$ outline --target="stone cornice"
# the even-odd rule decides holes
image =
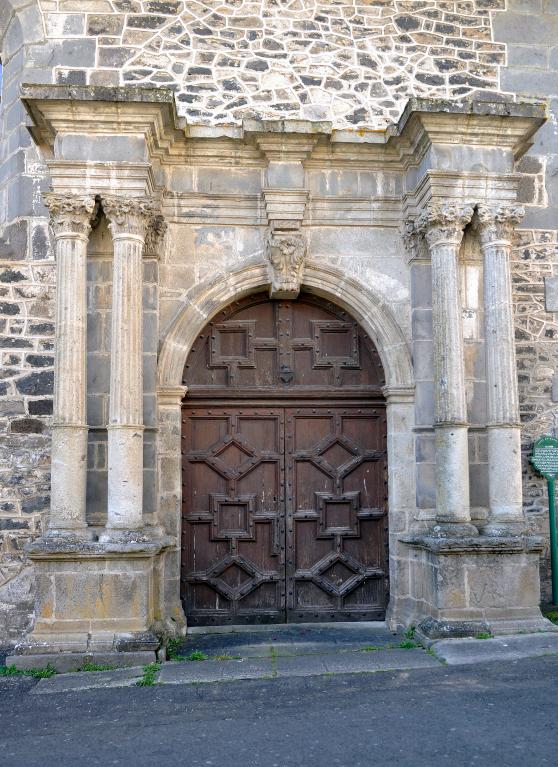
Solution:
[[[416,163],[432,144],[452,145],[491,146],[510,151],[517,157],[526,151],[533,135],[546,118],[544,105],[509,102],[453,101],[411,99],[397,124],[380,131],[358,129],[337,131],[329,124],[295,120],[261,121],[247,120],[241,125],[212,128],[190,125],[177,115],[171,91],[130,86],[119,88],[53,85],[22,85],[22,99],[33,120],[32,134],[47,154],[53,155],[55,136],[65,133],[107,135],[144,135],[149,159],[179,164],[236,164],[265,166],[269,159],[278,158],[309,162],[394,165],[403,168]]]

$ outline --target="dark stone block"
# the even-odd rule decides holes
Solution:
[[[394,20],[397,28],[406,32],[413,31],[419,29],[421,25],[421,20],[417,16],[411,15],[396,16]]]
[[[35,513],[44,511],[48,509],[50,502],[50,496],[37,496],[37,497],[23,501],[21,505],[22,511],[24,513]]]
[[[19,519],[7,519],[3,518],[5,519],[0,519],[0,529],[5,531],[10,530],[16,530],[29,529],[29,523],[27,520]]]
[[[6,395],[8,386],[7,382],[0,382],[0,396]]]
[[[54,324],[49,322],[42,323],[30,324],[29,329],[30,334],[35,335],[54,335]],[[32,344],[27,344],[30,346]]]
[[[269,65],[266,61],[259,59],[255,59],[247,63],[245,68],[249,70],[258,71],[265,71],[269,69]]]
[[[86,70],[72,69],[61,69],[56,72],[56,82],[60,84],[75,85],[87,85],[87,75]]]
[[[0,302],[0,314],[11,316],[14,316],[20,313],[20,308],[18,304],[9,302]]]
[[[42,371],[44,372],[35,373],[25,376],[16,381],[16,387],[19,392],[23,394],[35,395],[52,394],[53,390],[54,375],[53,371]]]
[[[51,355],[46,355],[28,354],[25,359],[28,364],[34,367],[52,367],[54,363],[54,359]]]
[[[26,256],[28,236],[27,224],[24,220],[19,222],[6,226],[0,238],[0,259],[22,260]]]
[[[32,348],[32,343],[26,339],[10,336],[2,336],[0,339],[0,348],[4,348],[8,349],[13,348]]]
[[[10,269],[6,269],[0,273],[0,282],[7,283],[14,282],[18,282],[26,279],[25,275],[19,271]]]
[[[40,399],[36,400],[28,400],[28,410],[30,415],[51,415],[53,411],[53,403],[52,399]]]
[[[188,68],[187,74],[191,76],[194,75],[205,75],[210,76],[212,73],[212,69],[205,67],[194,66]]]
[[[25,434],[33,434],[31,433],[39,434],[43,432],[44,428],[43,422],[37,419],[31,418],[24,418],[12,421],[10,425],[10,430],[12,433]]]

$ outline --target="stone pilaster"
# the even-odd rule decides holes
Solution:
[[[51,464],[51,506],[48,526],[50,534],[70,534],[84,536],[87,530],[86,517],[86,481],[87,459],[86,383],[87,329],[86,266],[88,236],[91,228],[91,219],[95,205],[94,197],[47,193],[44,199],[50,212],[51,224],[54,233],[57,274],[55,370]]]
[[[506,535],[524,532],[525,526],[522,504],[522,490],[521,443],[517,379],[510,266],[509,262],[513,229],[522,219],[524,212],[519,205],[483,205],[477,206],[478,230],[484,264],[484,300],[487,391],[489,506],[489,517],[482,533],[492,535]]]
[[[475,535],[477,531],[470,521],[467,407],[465,395],[464,358],[458,258],[464,227],[472,219],[473,207],[449,201],[431,204],[421,215],[417,223],[417,229],[424,234],[431,255],[435,394],[436,496],[436,532],[441,535]]]
[[[103,208],[109,222],[114,248],[111,347],[111,363],[108,437],[108,509],[107,528],[109,536],[124,531],[139,530],[143,525],[143,331],[142,291],[143,277],[142,257],[148,230],[157,215],[153,200],[146,198],[127,198],[112,196],[103,196]]]

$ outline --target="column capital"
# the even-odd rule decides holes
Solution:
[[[521,221],[525,213],[524,208],[518,204],[483,204],[477,205],[478,226],[478,230],[480,241],[483,246],[499,244],[504,244],[509,245],[511,241],[514,229]]]
[[[85,195],[81,196],[70,193],[59,193],[47,192],[43,197],[45,204],[50,213],[50,222],[56,238],[71,237],[87,238],[91,228],[91,221],[96,204],[94,196]]]
[[[102,195],[102,201],[103,209],[108,220],[113,239],[118,238],[125,238],[138,239],[145,243],[147,237],[147,233],[154,219],[158,217],[162,218],[156,201],[148,197],[137,198],[114,195]]]
[[[459,245],[462,239],[464,227],[472,220],[474,210],[473,205],[452,200],[431,202],[419,215],[415,225],[417,232],[423,233],[430,247],[441,245]]]

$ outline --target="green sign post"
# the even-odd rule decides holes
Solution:
[[[549,505],[549,517],[551,560],[552,584],[552,596],[553,604],[558,604],[558,543],[556,523],[555,498],[555,481],[558,474],[558,439],[548,436],[542,436],[534,444],[531,462],[536,471],[546,478],[548,487]]]

